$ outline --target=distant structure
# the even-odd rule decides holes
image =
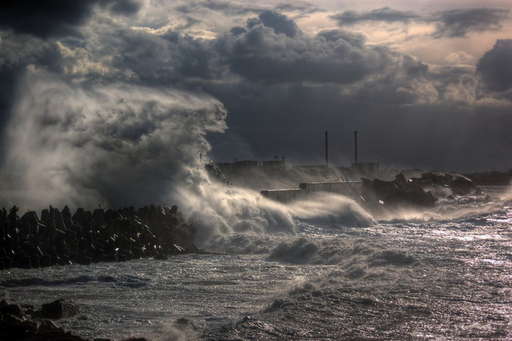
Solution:
[[[356,129],[354,132],[354,164],[357,164],[358,162],[358,132]]]
[[[233,162],[215,163],[215,166],[219,167],[226,170],[245,170],[249,169],[270,168],[281,168],[283,169],[287,167],[287,163],[284,157],[281,159],[277,159],[261,161],[251,160],[242,160]]]
[[[356,129],[354,132],[354,161],[352,165],[352,169],[363,173],[369,173],[369,174],[377,172],[380,167],[379,163],[377,162],[360,162],[359,160],[358,149],[358,132]]]
[[[329,151],[328,146],[329,148],[328,139],[328,132],[326,129],[325,134],[325,158],[326,166],[330,165],[329,164]]]

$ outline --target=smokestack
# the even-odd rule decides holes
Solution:
[[[358,132],[356,129],[354,132],[354,163],[357,164],[358,162]]]
[[[325,160],[327,167],[329,163],[328,143],[328,132],[326,129],[325,134]]]

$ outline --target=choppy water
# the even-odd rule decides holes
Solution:
[[[298,235],[277,234],[269,235],[237,235],[225,242],[224,249],[233,254],[177,256],[168,260],[140,260],[121,263],[103,263],[86,266],[74,265],[28,270],[14,269],[0,272],[0,286],[10,298],[22,303],[38,304],[63,297],[75,300],[80,305],[81,314],[60,324],[84,336],[117,338],[135,335],[159,336],[163,339],[178,335],[173,326],[187,329],[188,336],[203,339],[332,339],[355,338],[424,339],[511,338],[512,296],[512,204],[503,202],[487,205],[467,199],[459,204],[464,210],[445,219],[417,219],[384,221],[369,227],[323,226],[302,222]]]

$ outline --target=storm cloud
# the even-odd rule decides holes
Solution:
[[[331,16],[331,18],[336,20],[340,26],[347,25],[353,25],[362,22],[386,22],[390,23],[395,22],[407,22],[411,20],[418,19],[421,17],[413,12],[402,11],[386,7],[383,8],[375,9],[370,11],[364,12],[346,11],[342,13]]]
[[[435,16],[432,20],[436,22],[436,30],[433,35],[435,38],[450,37],[463,37],[472,32],[493,31],[498,30],[502,28],[502,22],[509,16],[509,10],[496,8],[474,8],[472,9],[456,9],[442,12]]]
[[[371,48],[363,46],[364,40],[361,36],[340,31],[331,31],[323,32],[313,37],[307,36],[295,30],[292,25],[278,17],[282,21],[274,20],[269,23],[267,18],[273,15],[266,12],[260,15],[261,24],[251,21],[241,35],[223,37],[217,44],[221,56],[232,71],[252,81],[289,83],[306,81],[323,83],[327,82],[344,83],[351,83],[362,79],[373,73],[383,70],[389,62],[390,53],[384,48]]]
[[[423,15],[409,11],[401,11],[387,7],[366,11],[359,12],[351,11],[346,11],[330,17],[337,22],[339,26],[351,26],[359,23],[372,22],[397,23],[408,23],[412,22],[421,23],[430,23],[435,25],[435,30],[431,35],[435,38],[458,38],[467,36],[469,33],[491,31],[496,31],[502,28],[502,24],[509,16],[509,10],[500,8],[478,8],[456,9],[441,11],[433,14]]]
[[[140,6],[135,0],[82,0],[78,1],[56,0],[41,1],[19,0],[5,0],[0,6],[0,27],[11,29],[17,32],[29,34],[44,38],[52,36],[63,36],[78,33],[76,27],[83,23],[91,15],[95,5],[99,5],[120,14],[133,14],[137,12]]]
[[[437,66],[381,45],[369,44],[364,35],[345,28],[308,33],[301,28],[300,22],[274,10],[255,10],[252,5],[238,14],[230,12],[229,17],[240,15],[239,23],[204,40],[182,27],[164,20],[150,27],[144,25],[152,11],[134,2],[91,2],[81,4],[82,13],[54,23],[51,29],[41,33],[13,24],[1,32],[0,71],[2,75],[0,105],[4,125],[3,178],[21,188],[34,187],[40,195],[51,192],[47,187],[67,189],[65,195],[59,192],[52,193],[55,203],[71,197],[78,203],[82,193],[92,201],[100,198],[110,205],[141,203],[153,199],[163,201],[172,190],[174,181],[195,182],[205,180],[195,173],[208,158],[219,161],[247,158],[264,159],[282,156],[295,163],[312,163],[322,161],[322,133],[328,128],[331,138],[331,159],[334,164],[347,165],[351,160],[353,130],[360,130],[361,160],[408,167],[455,169],[508,168],[512,165],[503,155],[512,145],[508,132],[510,101],[494,92],[508,90],[512,84],[512,75],[508,70],[511,49],[508,41],[500,42],[481,59],[476,72],[472,66]],[[415,14],[381,9],[366,17],[394,22],[404,15],[416,21]],[[468,33],[485,27],[466,24],[467,28],[453,31]],[[227,1],[225,9],[220,2],[215,12],[229,11],[228,5],[241,6]],[[55,177],[38,178],[41,169]],[[19,131],[30,132],[30,138],[19,135]],[[125,176],[117,177],[125,168],[130,170]],[[182,14],[188,10],[183,7],[176,10]]]
[[[477,69],[485,83],[486,86],[495,91],[504,91],[512,88],[512,67],[511,63],[512,57],[512,40],[498,40],[492,49],[485,54],[480,60],[478,64]]]

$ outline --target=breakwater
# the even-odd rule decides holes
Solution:
[[[22,268],[31,268],[78,263],[85,264],[102,261],[119,261],[147,257],[164,258],[170,255],[198,251],[193,242],[195,232],[194,228],[186,222],[179,211],[177,206],[167,207],[153,205],[136,209],[132,207],[119,209],[97,209],[90,211],[79,207],[73,214],[67,206],[61,210],[51,207],[42,210],[40,214],[31,210],[21,215],[17,206],[0,210],[0,269],[15,267]]]

